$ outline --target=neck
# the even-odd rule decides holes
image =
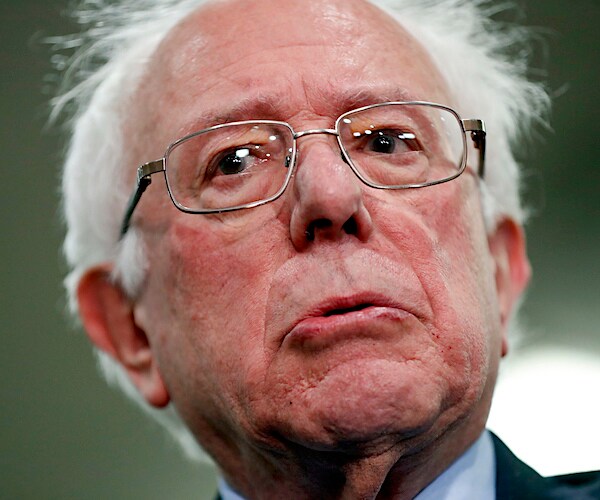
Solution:
[[[317,452],[313,450],[297,449],[290,455],[274,457],[264,453],[254,454],[252,458],[236,465],[240,466],[223,472],[229,483],[249,499],[291,498],[356,499],[412,499],[446,469],[479,437],[482,427],[466,434],[462,428],[445,431],[443,435],[425,442],[419,438],[412,438],[383,449],[378,447],[373,450],[349,450],[345,452]]]

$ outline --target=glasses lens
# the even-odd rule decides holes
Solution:
[[[382,187],[397,187],[418,185],[448,180],[458,175],[464,167],[465,153],[464,136],[460,121],[453,112],[441,107],[420,104],[386,104],[359,111],[348,113],[339,120],[338,129],[342,146],[355,169],[368,183]]]
[[[228,209],[266,200],[279,194],[286,183],[293,146],[293,136],[291,130],[283,124],[250,122],[216,127],[188,137],[175,144],[167,154],[166,173],[168,186],[175,203],[183,209],[192,210],[211,210]]]

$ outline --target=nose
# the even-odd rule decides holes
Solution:
[[[363,202],[363,185],[342,158],[338,146],[331,144],[333,137],[305,137],[298,153],[298,162],[293,186],[295,199],[290,220],[290,235],[293,245],[299,250],[303,250],[320,241],[340,241],[346,238],[356,238],[364,243],[372,232],[372,222],[371,217]]]

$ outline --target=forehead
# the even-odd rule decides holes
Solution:
[[[303,111],[320,116],[335,116],[353,107],[385,100],[429,100],[450,104],[444,82],[424,48],[393,19],[364,0],[283,2],[279,0],[223,0],[213,2],[194,12],[172,30],[159,48],[150,64],[152,79],[145,89],[147,101],[158,104],[154,109],[161,110],[161,122],[179,134],[220,122],[249,118],[271,118],[287,120]]]

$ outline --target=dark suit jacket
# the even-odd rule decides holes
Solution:
[[[496,458],[496,500],[600,500],[600,471],[573,474],[544,478],[517,458],[496,436],[492,434]]]

